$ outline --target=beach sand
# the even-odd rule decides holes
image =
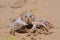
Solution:
[[[0,0],[0,40],[10,40],[8,39],[13,40],[60,40],[60,0]],[[11,18],[16,17],[17,17],[22,13],[26,11],[29,12],[30,9],[32,11],[30,12],[36,16],[36,17],[41,18],[46,18],[49,22],[53,24],[54,26],[53,34],[49,35],[40,34],[36,36],[32,36],[26,37],[27,33],[15,33],[18,35],[14,36],[9,35],[9,23]]]

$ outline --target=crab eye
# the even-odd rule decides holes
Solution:
[[[30,18],[32,18],[32,15],[30,15]]]
[[[26,15],[25,18],[27,17]]]

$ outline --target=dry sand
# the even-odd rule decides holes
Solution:
[[[0,40],[60,40],[60,0],[25,0],[27,1],[21,0],[0,0]],[[35,15],[40,18],[47,18],[51,24],[52,23],[54,26],[54,33],[50,35],[46,35],[40,34],[38,36],[34,36],[26,37],[27,33],[22,34],[20,33],[15,33],[18,35],[14,36],[9,35],[9,25],[10,19],[9,21],[10,18],[18,16],[26,10],[27,11],[31,10],[31,13]]]

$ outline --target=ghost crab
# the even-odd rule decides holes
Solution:
[[[42,28],[43,26],[48,34],[49,30],[47,27],[52,28],[53,28],[51,24],[44,18],[40,19],[41,18],[35,18],[35,16],[30,13],[22,13],[24,14],[20,14],[21,18],[14,18],[11,22],[10,27],[11,25],[11,29],[10,34],[13,33],[14,36],[14,34],[16,29],[20,29],[24,26],[25,28],[27,24],[28,25],[30,25],[26,27],[30,28],[28,27],[31,27],[29,33],[30,36],[30,32],[31,33],[35,31],[37,27],[41,27],[42,24]],[[30,24],[32,24],[32,28],[31,25]],[[30,29],[26,30],[27,31]],[[17,28],[17,26],[18,26],[18,27]],[[26,28],[26,29],[27,29],[27,28]]]

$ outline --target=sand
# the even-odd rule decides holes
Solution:
[[[60,5],[58,4],[60,4],[60,0],[24,0],[26,1],[22,0],[0,0],[0,40],[60,40],[60,11],[59,11],[60,9]],[[32,11],[30,12],[36,16],[36,17],[43,18],[47,18],[47,20],[50,20],[48,21],[54,25],[54,29],[53,32],[54,30],[53,34],[49,35],[40,34],[36,36],[32,36],[26,37],[27,33],[15,33],[18,35],[14,36],[9,35],[9,23],[11,18],[19,16],[20,14],[26,11],[29,12],[30,9]]]

